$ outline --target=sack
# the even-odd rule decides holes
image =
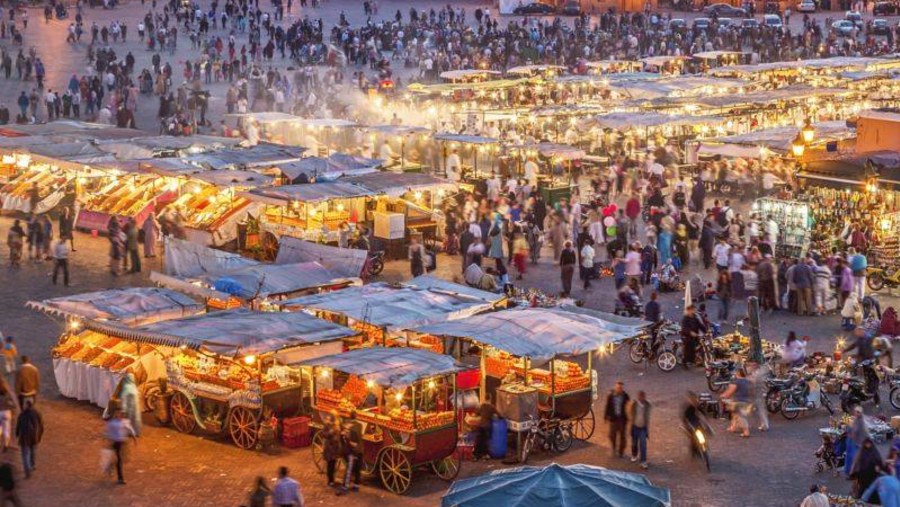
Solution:
[[[100,465],[101,471],[104,475],[109,474],[115,460],[115,453],[112,449],[108,448],[102,448],[100,451]]]

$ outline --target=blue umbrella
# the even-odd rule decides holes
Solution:
[[[609,470],[601,467],[582,465],[565,466],[552,464],[545,467],[526,466],[503,470],[498,470],[482,476],[455,481],[442,499],[442,507],[495,507],[501,505],[505,507],[667,507],[671,505],[669,489],[654,486],[641,474]]]

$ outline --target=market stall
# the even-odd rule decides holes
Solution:
[[[449,179],[454,180],[490,176],[493,172],[500,144],[500,140],[490,137],[448,133],[437,133],[432,138],[441,145],[441,159],[443,163],[441,170]],[[463,157],[470,162],[462,162]]]
[[[179,293],[167,289],[149,288],[128,288],[103,291],[29,302],[28,307],[55,317],[63,317],[66,322],[65,328],[52,352],[54,377],[61,394],[66,397],[89,402],[105,408],[123,375],[128,372],[133,373],[139,389],[146,400],[157,389],[159,379],[165,376],[163,358],[152,345],[132,343],[85,327],[85,321],[106,321],[131,326],[194,315],[203,311],[202,305]]]
[[[81,230],[107,232],[110,221],[114,216],[122,224],[132,220],[139,229],[150,214],[178,197],[179,182],[177,178],[160,176],[135,172],[122,172],[123,166],[100,177],[96,190],[82,193],[84,202],[75,222],[75,226]]]
[[[327,157],[307,157],[292,163],[282,164],[278,167],[284,184],[297,184],[334,181],[341,177],[372,173],[377,171],[382,164],[381,160],[374,159],[339,153],[334,153]]]
[[[289,185],[257,188],[237,194],[253,202],[259,203],[264,207],[260,216],[260,228],[275,238],[287,236],[329,243],[336,243],[338,239],[338,229],[342,223],[355,224],[365,217],[367,197],[371,196],[372,192],[362,187],[348,182],[337,181],[311,184]]]
[[[812,216],[810,210],[809,204],[805,202],[781,200],[772,198],[761,198],[753,202],[752,210],[761,216],[773,221],[777,226],[778,235],[775,239],[775,252],[778,257],[802,258],[809,246]]]
[[[290,299],[282,303],[284,309],[305,311],[356,330],[362,333],[345,342],[346,347],[350,349],[375,346],[411,346],[443,351],[428,340],[409,340],[404,330],[426,324],[459,319],[500,307],[505,299],[504,295],[487,292],[441,280],[428,275],[423,275],[403,284],[374,283],[359,287],[351,287],[338,291]]]
[[[444,217],[442,207],[444,200],[456,193],[459,185],[428,174],[371,173],[342,179],[344,182],[358,186],[370,192],[372,196],[368,201],[366,207],[365,222],[371,225],[375,237],[389,242],[395,240],[404,240],[413,234],[418,233],[427,241],[433,241],[442,236]]]
[[[312,368],[315,427],[320,428],[327,424],[335,412],[343,418],[353,417],[361,427],[363,451],[362,470],[368,475],[377,475],[385,487],[394,494],[403,494],[409,489],[415,467],[427,466],[443,480],[453,480],[459,472],[460,458],[456,453],[458,429],[453,403],[456,391],[456,373],[465,368],[450,357],[422,350],[374,347],[305,361],[298,365]],[[313,461],[321,472],[325,469],[323,433],[318,432],[313,439]]]
[[[574,421],[573,436],[583,440],[589,439],[595,428],[593,402],[598,386],[592,363],[594,353],[606,351],[610,345],[630,338],[634,334],[617,330],[594,315],[570,312],[560,308],[530,308],[482,314],[455,321],[419,326],[410,331],[420,338],[425,337],[438,342],[442,351],[481,371],[480,394],[482,400],[489,398],[495,401],[502,415],[511,421],[511,429],[519,433],[540,417]]]
[[[352,330],[300,313],[255,312],[248,310],[226,310],[197,316],[154,323],[133,328],[93,321],[85,322],[86,328],[135,344],[154,345],[165,358],[166,383],[160,386],[158,399],[169,411],[161,418],[183,433],[191,433],[198,429],[227,436],[239,447],[247,449],[274,438],[278,419],[296,416],[308,408],[310,384],[304,383],[302,370],[288,365],[340,351],[340,340],[354,334]]]
[[[212,250],[198,252],[192,244],[168,237],[166,241],[165,273],[151,272],[150,280],[157,284],[205,299],[208,307],[221,309],[248,306],[258,309],[272,309],[272,302],[288,297],[317,292],[324,289],[333,290],[347,286],[352,282],[335,274],[316,262],[281,264],[264,264],[252,261],[235,266]],[[196,259],[210,259],[205,263],[196,263]],[[220,258],[226,262],[216,262]]]
[[[368,137],[365,141],[366,146],[364,150],[369,156],[383,161],[383,167],[391,170],[403,172],[423,172],[427,166],[426,156],[426,134],[430,130],[423,127],[397,125],[379,125],[366,127],[365,131]]]

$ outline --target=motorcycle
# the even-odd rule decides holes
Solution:
[[[842,410],[846,413],[851,413],[854,407],[869,400],[874,399],[878,396],[878,388],[880,381],[874,367],[875,359],[869,359],[861,362],[858,366],[862,369],[863,374],[862,378],[852,376],[848,373],[842,380],[841,392],[840,397]]]
[[[368,274],[371,276],[377,276],[383,271],[384,267],[384,261],[385,251],[369,251],[368,254],[367,264],[368,268]]]
[[[629,356],[632,362],[639,364],[645,360],[649,363],[655,361],[660,370],[667,372],[673,371],[678,362],[678,354],[680,350],[680,342],[676,341],[671,350],[666,347],[667,335],[678,333],[677,325],[669,321],[663,321],[652,328],[649,334],[638,337],[631,346],[629,350]]]
[[[883,268],[871,267],[867,269],[866,276],[866,282],[869,288],[873,291],[879,291],[886,286],[889,289],[900,287],[900,269],[897,269],[890,273]]]
[[[830,415],[834,415],[834,409],[829,398],[821,389],[815,375],[801,376],[793,386],[784,393],[780,409],[783,417],[789,420],[793,420],[802,412],[808,411],[823,406],[828,410]]]
[[[693,451],[700,456],[704,463],[708,472],[710,471],[709,440],[709,430],[701,426],[696,427],[686,426],[682,425],[682,429],[687,433],[690,439]]]
[[[765,403],[767,411],[772,414],[776,414],[781,410],[782,402],[784,398],[784,393],[792,388],[799,378],[796,372],[792,372],[787,378],[769,378],[764,380],[767,390],[765,397]]]
[[[623,301],[621,297],[616,297],[615,304],[614,314],[625,317],[644,318],[644,312],[642,303],[636,295],[630,295],[627,302]]]
[[[550,451],[561,453],[569,449],[572,445],[574,439],[572,431],[572,423],[565,423],[557,419],[542,419],[535,421],[533,415],[531,418],[531,425],[525,437],[522,447],[521,463],[526,464],[529,456],[535,448],[539,448],[544,452]]]
[[[900,377],[894,377],[890,382],[891,387],[889,395],[890,402],[893,408],[900,410]]]

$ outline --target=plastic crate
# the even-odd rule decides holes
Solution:
[[[457,373],[457,389],[472,389],[480,386],[480,372],[477,368],[472,370],[465,371]]]
[[[472,459],[474,450],[474,445],[460,443],[457,448],[456,453],[460,460],[468,460]]]
[[[305,434],[291,436],[285,435],[282,436],[282,445],[288,448],[301,448],[310,446],[312,440],[308,432]]]
[[[283,438],[303,436],[309,436],[309,428],[310,418],[306,417],[295,417],[293,418],[284,418],[282,425],[282,432]]]

